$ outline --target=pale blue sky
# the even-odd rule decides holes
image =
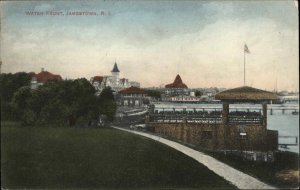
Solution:
[[[299,65],[298,44],[298,11],[292,0],[266,1],[143,1],[101,1],[83,0],[74,2],[68,1],[57,1],[1,2],[1,55],[3,72],[32,71],[38,72],[42,67],[51,72],[59,74],[64,78],[91,77],[97,75],[108,75],[116,59],[119,66],[121,76],[138,81],[145,87],[156,86],[172,82],[177,74],[180,74],[184,82],[190,87],[208,87],[213,86],[230,88],[243,85],[243,47],[246,42],[252,54],[246,54],[246,72],[247,85],[264,89],[273,90],[277,79],[277,85],[279,89],[298,90]],[[26,16],[25,11],[62,11],[65,16]],[[105,16],[69,16],[65,14],[71,11],[105,12]]]

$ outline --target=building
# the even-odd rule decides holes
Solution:
[[[137,87],[132,87],[134,86],[127,88],[120,91],[119,92],[120,97],[119,98],[119,103],[121,106],[132,107],[141,107],[145,104],[143,103],[146,97],[146,95],[145,91]]]
[[[31,74],[31,89],[35,89],[39,86],[51,81],[62,81],[62,77],[59,75],[53,74],[47,71],[46,71],[42,68],[40,73],[36,74],[33,72],[29,73]]]
[[[130,86],[139,87],[140,87],[140,83],[135,81],[130,81],[129,84]]]
[[[160,135],[176,139],[186,143],[193,144],[204,149],[225,151],[229,150],[248,151],[261,151],[263,152],[277,150],[278,148],[278,131],[271,130],[267,129],[267,102],[271,100],[276,100],[277,96],[273,93],[249,87],[246,86],[229,90],[218,93],[215,97],[223,102],[223,108],[219,110],[206,108],[196,111],[179,110],[158,112],[156,111],[150,113],[148,118],[146,118],[147,127]],[[262,105],[262,109],[258,111],[239,111],[230,109],[229,104],[238,103],[258,103]]]
[[[175,77],[175,78],[174,82],[169,84],[165,85],[165,94],[169,96],[186,95],[188,95],[188,90],[186,89],[188,89],[187,85],[183,83],[181,78],[179,74]]]
[[[190,95],[191,96],[185,95],[176,95],[178,96],[173,96],[168,99],[172,102],[178,102],[182,103],[187,102],[191,103],[192,102],[199,102],[200,99],[197,97]]]
[[[140,87],[140,84],[137,82],[133,81],[129,81],[129,79],[124,78],[120,78],[120,71],[116,62],[115,63],[112,70],[111,71],[111,75],[103,76],[95,76],[90,79],[90,83],[93,85],[97,92],[96,93],[98,96],[105,87],[110,87],[115,93],[125,88],[128,88],[132,86],[139,87]]]
[[[103,87],[101,87],[102,81],[103,81],[103,77],[101,76],[94,76],[92,80],[91,78],[91,82],[94,87],[98,93],[99,90],[100,92]]]
[[[200,98],[196,97],[195,98],[195,93],[188,89],[187,85],[184,83],[183,82],[179,74],[175,77],[175,79],[172,83],[165,85],[164,93],[163,93],[162,97],[162,101],[181,102],[198,102]]]

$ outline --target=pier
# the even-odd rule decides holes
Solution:
[[[149,108],[149,113],[146,118],[146,126],[155,133],[182,141],[187,143],[196,145],[206,149],[215,150],[227,150],[272,151],[278,149],[278,131],[267,129],[267,102],[277,98],[274,94],[250,87],[240,87],[218,93],[218,100],[222,100],[222,104],[163,104],[165,103],[157,104]]]

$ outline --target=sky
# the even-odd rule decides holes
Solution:
[[[298,10],[293,0],[259,1],[125,1],[104,1],[83,0],[79,1],[31,1],[1,2],[1,57],[2,65],[1,72],[40,72],[41,68],[65,78],[72,79],[84,77],[88,79],[97,75],[109,75],[116,60],[120,71],[120,76],[130,80],[140,82],[142,87],[156,87],[173,82],[178,73],[186,85],[191,88],[221,87],[228,88],[243,86],[244,81],[244,43],[248,46],[251,54],[245,54],[246,70],[246,85],[267,90],[281,90],[298,91],[299,81],[299,39]],[[69,15],[75,12],[86,12],[87,15]],[[40,13],[40,15],[27,15],[30,12]],[[51,12],[59,15],[48,15]]]

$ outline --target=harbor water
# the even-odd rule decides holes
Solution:
[[[268,113],[267,128],[271,130],[277,130],[279,134],[279,144],[282,140],[285,141],[289,139],[280,138],[283,136],[292,136],[291,140],[295,143],[295,136],[298,140],[296,146],[288,146],[287,148],[283,148],[279,147],[280,150],[289,151],[299,153],[299,116],[291,113],[297,111],[299,114],[299,104],[293,103],[295,104],[268,104]],[[160,111],[164,110],[165,111],[180,110],[185,109],[188,111],[196,110],[200,110],[204,109],[208,111],[211,110],[222,110],[222,104],[194,104],[172,103],[156,103],[155,106],[155,110]],[[261,104],[230,104],[230,111],[261,111],[262,109]]]

